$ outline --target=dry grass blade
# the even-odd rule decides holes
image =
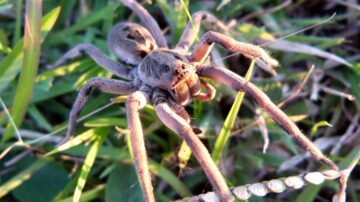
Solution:
[[[332,60],[352,68],[352,65],[344,59],[334,54],[324,51],[312,46],[304,44],[289,41],[281,39],[282,40],[277,40],[271,43],[267,44],[268,47],[277,50],[285,51],[287,52],[291,52],[302,53],[316,56]]]

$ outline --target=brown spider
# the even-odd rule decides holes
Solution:
[[[337,169],[336,165],[322,153],[276,105],[257,87],[240,76],[227,69],[208,63],[209,54],[214,44],[218,44],[231,51],[238,52],[252,58],[260,59],[271,66],[275,66],[279,63],[272,58],[260,47],[250,44],[236,41],[230,37],[220,33],[210,31],[206,33],[194,47],[191,53],[189,52],[202,21],[216,26],[225,31],[227,27],[212,15],[205,12],[198,12],[192,15],[193,25],[188,24],[180,40],[174,49],[169,49],[164,36],[157,23],[143,7],[134,0],[119,0],[125,5],[135,12],[145,26],[128,22],[119,23],[112,28],[108,36],[108,48],[124,63],[118,63],[111,60],[97,48],[90,44],[81,44],[72,49],[56,62],[53,66],[57,66],[82,54],[88,54],[97,64],[124,80],[119,80],[99,77],[93,78],[82,87],[72,108],[69,119],[69,125],[65,139],[69,138],[74,132],[76,120],[79,112],[83,107],[92,88],[96,87],[107,93],[116,94],[129,94],[129,98],[126,104],[126,111],[135,163],[141,187],[146,201],[150,202],[155,201],[148,164],[143,135],[139,114],[139,109],[143,108],[146,103],[154,104],[157,115],[164,124],[186,141],[222,201],[233,201],[233,196],[219,170],[211,158],[206,148],[197,137],[189,123],[190,119],[188,114],[183,107],[193,98],[203,101],[211,99],[216,90],[200,77],[216,80],[238,91],[243,91],[253,97],[256,101],[287,133],[291,135],[308,151],[312,154],[314,158],[324,163],[333,169]],[[206,93],[200,92],[201,86],[205,87]],[[126,67],[129,65],[134,67],[131,69]]]

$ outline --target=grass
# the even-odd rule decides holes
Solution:
[[[13,105],[13,109],[11,115],[17,127],[21,124],[28,109],[29,101],[31,99],[35,82],[35,77],[36,77],[39,64],[40,54],[41,27],[42,7],[42,1],[40,0],[38,1],[27,1],[26,4],[25,27],[23,49],[24,59],[23,57],[22,69],[20,73]],[[6,142],[14,133],[14,127],[9,123],[2,139],[2,142]]]
[[[77,124],[77,136],[65,145],[56,148],[49,139],[36,139],[48,135],[56,139],[55,135],[64,136],[69,113],[79,88],[91,78],[97,76],[112,77],[87,57],[81,57],[50,71],[45,67],[52,63],[69,49],[80,43],[92,43],[111,57],[117,59],[107,50],[106,39],[109,28],[119,21],[137,21],[137,18],[116,1],[44,1],[16,1],[1,0],[0,11],[8,11],[0,19],[0,95],[18,127],[21,137],[32,149],[19,143],[10,126],[9,118],[3,109],[0,113],[1,135],[0,152],[9,151],[0,161],[0,199],[6,201],[91,201],[95,200],[116,201],[121,197],[130,201],[142,201],[141,193],[128,146],[126,120],[123,103],[127,97],[117,98],[119,103],[107,105],[114,96],[96,92],[92,93],[80,116],[86,118]],[[252,71],[251,81],[261,88],[276,104],[286,99],[306,74],[313,63],[316,69],[298,97],[284,106],[284,111],[295,120],[303,132],[313,139],[329,140],[345,133],[360,110],[360,64],[357,51],[360,45],[356,36],[360,33],[354,24],[359,17],[358,13],[337,4],[330,5],[327,1],[293,1],[290,6],[273,13],[258,16],[249,21],[239,23],[243,16],[276,6],[280,2],[269,0],[221,1],[208,4],[185,0],[174,3],[168,0],[154,0],[152,5],[144,5],[157,20],[167,36],[169,44],[175,45],[185,27],[190,15],[199,10],[208,10],[226,23],[235,18],[238,23],[229,31],[230,35],[239,41],[251,41],[255,39],[270,40],[284,36],[325,20],[335,12],[336,16],[329,22],[286,39],[301,49],[296,52],[289,47],[283,50],[267,49],[282,65],[276,69],[279,76],[274,77],[256,66],[249,70],[250,60],[238,55],[221,60],[226,67],[243,76]],[[192,118],[192,124],[200,127],[205,133],[200,137],[219,164],[230,187],[311,171],[325,169],[311,159],[300,164],[292,164],[289,158],[305,152],[278,126],[264,113],[259,114],[264,118],[270,141],[269,152],[262,154],[263,140],[257,122],[255,111],[257,106],[250,97],[237,95],[230,89],[213,81],[218,93],[213,101],[201,103],[195,101],[186,108]],[[153,183],[158,201],[170,201],[209,191],[211,186],[188,149],[178,137],[159,122],[151,106],[146,106],[141,115],[149,157],[150,171],[154,176]],[[250,201],[317,201],[321,198],[330,199],[340,188],[336,182],[327,182],[320,186],[309,186],[302,190],[290,191],[283,195],[270,195],[265,198],[251,198]],[[350,141],[345,143],[340,151],[331,157],[341,167],[357,165],[359,130],[356,123]],[[358,167],[354,167],[353,176],[348,181],[349,201],[355,201],[360,198],[358,187]],[[319,90],[316,95],[316,85],[322,85],[354,95],[355,101]],[[352,67],[340,63],[334,66],[329,58],[335,58],[339,61],[349,62]],[[283,163],[292,165],[290,170],[277,172]],[[28,16],[30,28],[24,33],[24,16]],[[222,57],[232,54],[217,46],[219,52]],[[199,38],[209,26],[202,26]],[[316,55],[308,53],[309,48],[316,49]],[[335,145],[329,143],[327,152]],[[318,94],[318,101],[310,99]],[[102,106],[108,106],[97,112]]]

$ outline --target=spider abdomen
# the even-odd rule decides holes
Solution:
[[[147,29],[140,25],[135,23],[127,22],[122,22],[117,24],[110,30],[107,41],[109,49],[121,60],[129,64],[138,65],[141,61],[147,55],[152,51],[157,48],[156,42],[155,41]]]

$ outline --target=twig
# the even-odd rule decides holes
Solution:
[[[343,6],[349,7],[358,11],[360,11],[360,5],[346,1],[340,0],[328,0],[326,1],[334,2],[340,5],[344,5]]]
[[[345,202],[346,198],[346,194],[347,182],[350,175],[352,171],[355,167],[360,159],[360,149],[359,149],[356,154],[354,158],[349,165],[348,165],[346,169],[345,169],[341,172],[340,181],[341,187],[340,192],[339,192],[333,197],[336,198],[332,201],[342,202]]]
[[[326,87],[328,86],[320,85],[320,89],[325,92],[329,94],[331,94],[342,97],[346,98],[351,101],[355,100],[355,97],[353,95],[346,93],[340,91],[332,88]]]
[[[15,133],[17,136],[19,142],[23,144],[24,144],[24,143],[21,136],[19,131],[12,117],[11,116],[10,111],[9,113],[8,109],[2,99],[1,97],[0,99],[0,103],[5,112],[8,117],[10,123],[13,127],[15,131]]]
[[[269,146],[269,141],[270,143],[268,131],[267,129],[265,120],[262,114],[260,108],[256,109],[256,121],[258,125],[260,132],[262,135],[264,141],[263,152],[265,154]]]
[[[279,104],[277,105],[280,109],[281,108],[287,103],[292,100],[299,95],[299,94],[303,88],[305,84],[308,80],[310,76],[314,69],[314,65],[312,65],[310,69],[302,81],[296,88],[295,92],[293,93],[287,98]]]
[[[302,162],[312,156],[311,155],[309,152],[305,152],[307,153],[297,155],[292,157],[288,160],[281,164],[277,171],[278,172],[283,172],[292,169],[296,168]],[[322,151],[324,151],[336,144],[339,141],[340,137],[338,136],[334,137],[325,137],[319,138],[314,141],[315,146],[316,146]]]
[[[349,127],[347,128],[346,132],[342,135],[341,136],[339,140],[336,144],[332,149],[330,153],[332,155],[336,155],[342,147],[351,137],[356,135],[359,129],[355,132],[354,131],[356,128],[360,128],[358,122],[358,121],[360,117],[360,113],[358,113],[353,119]]]

